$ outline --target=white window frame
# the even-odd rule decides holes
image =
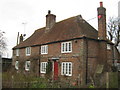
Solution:
[[[19,68],[19,61],[16,61],[15,64],[15,69],[18,70]]]
[[[42,46],[41,47],[41,54],[48,54],[48,45],[44,45]]]
[[[16,56],[19,56],[19,49],[16,49]]]
[[[72,51],[72,41],[68,41],[70,42],[62,42],[61,45],[61,53],[71,53]]]
[[[30,70],[30,61],[26,61],[25,64],[25,70],[28,71]],[[29,68],[28,66],[29,64]]]
[[[41,62],[40,71],[40,72],[45,74],[46,72],[46,68],[48,63],[46,62]]]
[[[26,56],[30,56],[31,54],[31,47],[26,47]]]
[[[61,69],[61,75],[72,76],[72,62],[62,62]],[[71,66],[71,67],[70,68],[70,66]]]

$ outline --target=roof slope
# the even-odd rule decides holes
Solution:
[[[98,34],[97,30],[96,30],[89,24],[83,19],[82,18],[82,17],[78,15],[79,16],[72,17],[62,21],[58,22],[51,28],[49,32],[45,32],[46,27],[45,29],[45,27],[37,30],[27,39],[19,44],[19,45],[16,46],[12,49],[19,48],[30,46],[39,45],[48,43],[57,41],[66,40],[72,39],[75,38],[79,38],[85,36],[91,38],[97,39],[98,38]]]

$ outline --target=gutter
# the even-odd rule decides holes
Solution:
[[[102,40],[91,38],[84,36],[76,38],[75,38],[63,40],[55,41],[41,44],[32,45],[28,45],[20,47],[14,48],[16,47],[12,48],[13,50],[16,49],[20,49],[28,47],[32,47],[39,46],[43,45],[56,43],[68,41],[73,40],[82,39],[86,38],[86,39],[98,41],[102,41],[106,42],[110,44],[114,44],[112,43],[111,43],[106,40]]]

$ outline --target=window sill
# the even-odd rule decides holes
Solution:
[[[46,72],[41,72],[41,74],[46,74]]]
[[[30,56],[30,54],[26,54],[26,56]]]
[[[41,55],[44,55],[49,53],[41,53]]]
[[[29,69],[25,69],[25,71],[31,71]]]
[[[62,75],[65,77],[69,77],[73,75],[71,75]]]
[[[70,52],[60,52],[63,53],[72,53],[72,51],[68,51]]]

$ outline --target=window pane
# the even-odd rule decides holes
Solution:
[[[71,43],[69,43],[69,51],[71,51]]]
[[[48,46],[46,46],[46,53],[48,53]]]
[[[44,47],[42,45],[42,53],[44,53]]]
[[[69,74],[71,74],[71,63],[69,63]]]
[[[65,43],[65,51],[67,51],[67,43]]]
[[[65,69],[64,62],[63,64],[63,76],[65,74],[64,69],[65,71],[64,67]]]
[[[30,46],[28,49],[28,54],[30,54]]]
[[[43,63],[43,70],[45,73],[45,63]]]
[[[28,55],[30,51],[30,50],[29,46],[28,49]]]
[[[30,62],[28,60],[27,64],[27,68],[30,69]]]
[[[62,45],[62,50],[64,53],[64,42]]]
[[[68,63],[66,63],[66,74],[68,74]]]
[[[43,50],[44,50],[43,53],[45,53],[45,47],[44,45]]]
[[[44,63],[42,63],[42,70],[44,73]]]

